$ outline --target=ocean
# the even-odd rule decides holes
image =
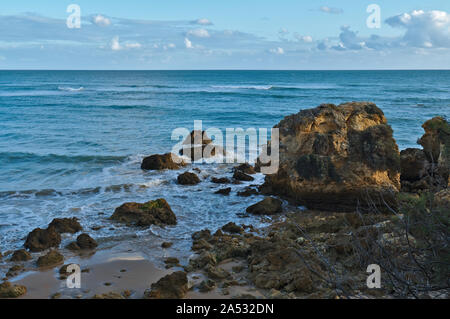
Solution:
[[[199,185],[189,187],[177,185],[175,180],[180,171],[144,172],[139,168],[144,155],[170,152],[176,142],[171,140],[172,131],[179,127],[193,129],[194,120],[203,120],[203,128],[271,128],[285,116],[324,103],[338,104],[349,101],[373,101],[384,111],[400,148],[417,147],[416,141],[423,133],[421,126],[424,121],[435,116],[450,116],[450,71],[0,71],[0,251],[21,248],[26,234],[37,227],[45,227],[55,217],[78,217],[88,233],[106,247],[125,239],[131,240],[152,259],[160,262],[162,251],[155,248],[165,241],[174,241],[173,253],[188,258],[192,232],[205,228],[214,230],[230,221],[247,224],[263,225],[268,220],[241,215],[248,206],[260,200],[260,195],[247,198],[237,197],[236,191],[263,181],[263,175],[258,175],[256,181],[233,186],[233,193],[227,197],[213,194],[219,187],[209,182],[210,177],[232,176],[231,165],[211,164],[198,166],[204,181]],[[144,202],[155,198],[166,198],[179,219],[176,227],[138,229],[115,224],[107,219],[118,205],[131,201]],[[72,240],[72,236],[65,236],[64,244]],[[89,230],[94,226],[103,227],[98,231]]]

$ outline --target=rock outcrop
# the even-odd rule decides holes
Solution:
[[[418,143],[423,146],[423,149],[409,148],[401,152],[401,179],[402,191],[418,193],[425,191],[436,192],[448,188],[449,183],[450,161],[450,125],[446,120],[440,117],[436,117],[422,124],[426,133],[419,139]]]
[[[9,282],[3,282],[0,286],[0,298],[17,298],[21,296],[26,294],[27,290],[28,289],[24,286],[20,285],[13,285]]]
[[[162,155],[152,155],[143,159],[143,161],[141,165],[141,169],[146,170],[162,170],[166,169],[173,170],[179,169],[187,165],[177,155],[170,153]],[[176,161],[173,160],[176,159]]]
[[[186,273],[182,271],[177,271],[160,279],[159,281],[151,285],[151,290],[146,292],[145,295],[146,298],[155,299],[182,299],[188,291],[188,281]]]
[[[267,175],[261,191],[286,197],[293,202],[304,205],[311,209],[339,211],[354,210],[358,205],[366,206],[369,200],[376,206],[385,207],[384,201],[389,202],[400,188],[400,159],[398,147],[393,137],[393,133],[383,113],[375,104],[367,102],[353,102],[339,105],[325,104],[313,109],[303,110],[282,120],[275,128],[279,128],[280,142],[280,165],[277,174]]]
[[[61,242],[61,235],[52,228],[44,229],[37,228],[30,232],[27,237],[24,246],[32,252],[40,252],[53,247],[58,247]]]
[[[179,152],[180,155],[189,157],[193,162],[201,160],[204,158],[209,158],[220,154],[224,154],[223,148],[218,146],[214,145],[212,140],[208,136],[205,131],[195,130],[190,133],[183,143],[182,149]]]
[[[176,217],[171,208],[165,199],[158,199],[144,203],[126,203],[116,209],[114,213],[111,217],[111,219],[131,225],[140,226],[149,226],[154,224],[159,226],[170,225],[177,225]]]
[[[183,185],[196,185],[200,183],[200,180],[198,176],[194,173],[189,172],[185,172],[185,173],[179,175],[177,179],[178,184]]]
[[[27,261],[32,259],[32,258],[31,254],[24,249],[19,249],[21,250],[16,250],[13,254],[10,260],[10,261],[17,262],[22,262]]]

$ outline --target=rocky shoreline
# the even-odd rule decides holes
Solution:
[[[193,295],[230,298],[343,298],[448,297],[449,290],[448,241],[450,198],[449,182],[450,162],[450,126],[444,118],[436,117],[423,124],[425,134],[418,142],[423,149],[407,149],[400,152],[384,114],[375,104],[367,102],[353,102],[340,105],[325,104],[287,117],[275,126],[280,132],[280,162],[277,174],[266,176],[263,185],[251,185],[237,195],[243,198],[257,194],[266,195],[265,199],[247,208],[246,214],[271,217],[272,225],[264,229],[230,223],[213,233],[208,228],[192,234],[192,257],[185,265],[173,256],[164,260],[169,273],[152,279],[142,294],[131,293],[133,287],[121,291],[113,290],[97,294],[87,293],[82,298],[189,298]],[[75,218],[54,219],[46,229],[37,228],[30,232],[20,250],[0,253],[0,260],[12,264],[0,287],[0,298],[14,298],[27,296],[27,286],[13,279],[33,267],[42,270],[57,270],[61,281],[68,264],[64,254],[66,250],[77,256],[95,254],[98,244]],[[111,223],[120,223],[130,227],[168,226],[177,224],[177,217],[166,200],[161,198],[142,203],[124,203],[110,215]],[[141,170],[181,170],[176,183],[188,187],[202,183],[197,167],[190,169],[189,165],[170,153],[143,158]],[[253,175],[260,170],[261,164],[257,161],[255,166],[244,164],[234,167],[232,179],[220,176],[213,176],[210,181],[222,187],[216,192],[217,196],[228,196],[233,190],[233,185],[254,180]],[[213,148],[214,154],[224,152],[203,132],[193,131],[183,144],[180,155],[201,153],[205,148]],[[380,289],[368,289],[366,283],[366,268],[371,263],[382,264],[390,280]],[[77,239],[60,252],[61,234],[78,234]],[[432,266],[426,262],[430,255],[437,259]],[[410,263],[417,263],[419,270],[411,270]],[[161,249],[169,248],[173,244],[166,241]],[[59,297],[57,292],[48,297]],[[299,204],[308,208],[299,210]],[[443,262],[444,267],[433,266]],[[432,247],[422,245],[432,242]]]

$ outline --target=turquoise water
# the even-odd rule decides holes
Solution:
[[[193,120],[203,120],[203,127],[234,128],[271,128],[285,116],[324,103],[338,103],[363,100],[375,102],[385,113],[395,132],[395,137],[401,149],[414,146],[423,132],[420,126],[425,120],[438,115],[450,117],[450,71],[140,71],[0,71],[0,250],[16,248],[22,245],[24,236],[33,228],[44,226],[56,216],[78,216],[85,226],[100,225],[105,227],[94,235],[104,241],[119,239],[137,231],[118,226],[110,231],[111,223],[106,219],[117,206],[127,201],[142,201],[160,197],[166,198],[179,218],[179,226],[167,229],[138,230],[140,245],[150,247],[170,238],[178,242],[173,249],[181,251],[187,247],[192,231],[205,227],[216,228],[230,220],[253,223],[259,222],[251,217],[241,219],[235,216],[259,198],[242,199],[234,195],[224,198],[212,194],[216,185],[206,182],[190,188],[181,187],[174,183],[178,172],[143,172],[138,168],[143,155],[169,152],[176,142],[170,140],[172,130],[178,127],[193,129]],[[211,175],[224,176],[231,174],[230,167],[223,165],[202,165],[202,176],[207,181]],[[245,185],[234,186],[233,192],[242,189]]]

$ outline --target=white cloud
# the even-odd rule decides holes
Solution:
[[[202,38],[206,38],[210,37],[210,36],[209,32],[205,29],[196,29],[188,31],[188,35]]]
[[[184,41],[185,47],[188,49],[192,49],[193,47],[193,45],[191,41],[187,38],[185,38]]]
[[[327,13],[334,14],[341,14],[343,13],[343,9],[339,8],[335,8],[326,6],[321,6],[320,9],[320,11]]]
[[[101,15],[97,15],[93,17],[93,23],[94,23],[99,26],[106,27],[104,26],[109,26],[111,24],[111,20]]]
[[[340,41],[337,45],[333,47],[333,49],[340,50],[359,50],[365,47],[365,42],[357,36],[357,32],[351,31],[349,26],[344,26],[342,27],[341,28],[341,32],[339,36]]]
[[[301,35],[295,35],[295,38],[299,41],[307,43],[312,43],[313,41],[313,40],[312,36],[308,35],[305,36]]]
[[[175,49],[176,47],[176,45],[172,43],[170,43],[168,44],[163,46],[163,49],[166,50],[171,49]]]
[[[117,36],[113,38],[111,42],[111,49],[114,51],[118,51],[122,49],[122,48],[119,42],[119,37]]]
[[[275,54],[282,55],[285,53],[284,49],[280,47],[279,47],[275,49],[271,49],[270,52]]]
[[[191,23],[201,25],[213,25],[213,23],[209,20],[205,18],[201,18],[191,22]]]
[[[406,32],[402,39],[404,45],[411,45],[411,46],[428,48],[437,47],[450,47],[450,14],[444,11],[439,11],[435,10],[426,12],[422,10],[415,10],[409,13],[405,13],[390,18],[386,20],[386,23],[393,27],[404,28]]]

